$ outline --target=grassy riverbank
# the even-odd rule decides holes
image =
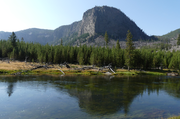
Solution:
[[[168,118],[169,119],[180,119],[180,116],[176,116]]]
[[[78,65],[69,65],[73,68],[63,68],[58,65],[52,65],[48,66],[51,68],[40,68],[33,70],[29,70],[39,65],[44,65],[46,64],[32,63],[28,63],[16,61],[8,63],[9,62],[2,62],[1,60],[0,65],[0,75],[8,75],[13,74],[19,72],[21,72],[22,75],[39,75],[44,74],[55,75],[59,75],[64,74],[58,69],[60,69],[67,75],[166,75],[168,71],[169,72],[171,71],[165,70],[150,70],[146,71],[142,70],[143,71],[131,70],[129,71],[125,69],[114,69],[116,73],[106,73],[111,71],[106,70],[108,69],[102,71],[98,71],[99,67],[95,68],[97,69],[81,70],[77,68],[82,68],[82,66]]]
[[[145,70],[140,71],[132,70],[129,71],[125,69],[124,70],[120,69],[117,69],[116,72],[116,74],[121,75],[166,75],[168,71],[164,70],[149,70],[143,71]]]

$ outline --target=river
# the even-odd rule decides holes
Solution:
[[[122,77],[106,76],[0,76],[0,118],[3,119],[71,119],[96,119],[103,118],[101,119],[134,118],[165,118],[176,115],[180,115],[180,77],[156,76],[126,76]]]

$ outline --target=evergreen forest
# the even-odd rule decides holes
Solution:
[[[130,44],[130,46],[125,49],[121,49],[119,42],[118,40],[117,43],[113,48],[105,47],[93,47],[85,45],[79,46],[80,47],[67,46],[59,45],[53,46],[48,44],[44,45],[42,45],[38,43],[32,43],[24,42],[24,41],[23,37],[21,40],[17,39],[15,33],[13,32],[10,36],[8,40],[0,40],[0,58],[2,59],[6,59],[25,61],[25,59],[30,62],[36,62],[58,64],[66,62],[74,64],[84,65],[88,65],[105,66],[109,64],[110,64],[114,67],[121,67],[148,69],[156,69],[163,66],[165,68],[176,69],[180,69],[180,51],[174,51],[172,52],[163,50],[151,49],[137,49],[133,48],[133,45],[131,41],[132,35],[128,32],[130,35],[129,37],[127,33],[127,45]],[[127,50],[130,49],[132,50]]]

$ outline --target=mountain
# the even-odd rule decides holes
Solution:
[[[47,30],[43,29],[31,28],[33,29],[29,29],[21,31],[15,32],[17,36],[19,39],[23,37],[26,42],[35,42],[39,43],[44,44],[51,42],[51,41],[54,37],[53,32],[53,30]]]
[[[73,24],[67,26],[59,27],[59,28],[55,30],[57,35],[56,34],[56,38],[53,42],[53,44],[59,44],[60,42],[59,38],[62,38],[64,43],[72,45],[83,44],[95,45],[100,44],[100,46],[104,46],[103,37],[106,31],[107,32],[110,39],[113,40],[117,40],[117,39],[121,40],[125,40],[127,31],[130,30],[133,36],[133,40],[137,40],[142,39],[144,40],[153,38],[147,35],[131,20],[122,12],[116,8],[105,6],[101,7],[95,7],[86,11],[83,15],[83,19],[82,20],[78,22],[74,22]],[[114,44],[113,42],[112,45]]]
[[[149,38],[139,27],[122,12],[116,8],[105,6],[102,7],[95,7],[89,10],[88,10],[84,13],[82,22],[81,27],[78,34],[81,35],[88,33],[93,36],[97,34],[102,35],[104,35],[106,31],[111,38],[118,39],[125,39],[127,31],[130,30],[135,40],[142,39],[147,39]]]
[[[11,33],[9,32],[0,31],[0,39],[4,39],[3,40],[8,38],[10,34],[11,36]]]
[[[51,30],[40,29],[34,28],[30,28],[32,29],[28,29],[15,32],[16,35],[19,40],[21,40],[22,36],[24,39],[24,41],[29,42],[39,43],[44,44],[51,42],[54,37],[53,32],[55,31]],[[8,37],[13,33],[9,32],[0,32],[0,39],[8,39]]]
[[[177,38],[180,33],[180,29],[179,29],[172,31],[162,36],[159,36],[159,38],[164,39],[177,39]]]
[[[61,39],[62,38],[65,44],[68,44],[70,38],[73,37],[77,37],[77,34],[81,25],[81,21],[77,21],[79,22],[75,22],[69,25],[62,26],[54,30],[54,41],[50,43],[55,44],[56,44],[57,41],[57,43],[61,41],[58,39]]]
[[[150,37],[143,32],[136,24],[121,11],[118,9],[111,7],[105,6],[101,6],[103,7],[95,7],[86,11],[83,15],[82,21],[78,21],[73,23],[72,24],[59,27],[54,30],[36,29],[37,28],[28,29],[16,32],[15,33],[20,40],[23,36],[25,42],[37,42],[42,44],[46,44],[47,43],[56,45],[60,43],[60,39],[63,39],[63,43],[67,45],[67,44],[74,45],[83,44],[96,45],[98,44],[102,46],[105,32],[107,32],[109,37],[111,41],[119,39],[120,40],[125,40],[127,31],[130,30],[133,36],[133,40],[143,39],[141,40],[151,39],[151,37]],[[11,33],[7,32],[0,32],[0,39],[8,39],[8,38]]]

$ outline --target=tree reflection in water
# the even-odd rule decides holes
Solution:
[[[124,110],[124,113],[127,114],[129,110],[129,108],[134,99],[139,95],[143,94],[144,90],[146,90],[147,89],[149,93],[155,91],[159,92],[161,86],[153,86],[153,82],[157,80],[158,82],[158,79],[150,80],[145,80],[142,78],[128,77],[120,78],[114,77],[113,79],[109,80],[104,80],[108,78],[106,77],[96,77],[90,78],[84,77],[76,77],[76,79],[73,77],[66,77],[68,81],[63,81],[60,83],[67,91],[70,95],[77,98],[79,102],[79,107],[83,110],[90,114],[112,114],[122,110]]]
[[[9,77],[7,78],[9,79],[4,81],[7,82],[8,87],[7,88],[7,93],[9,97],[13,94],[17,80],[17,79],[13,77]]]
[[[9,97],[12,95],[14,87],[14,84],[13,83],[9,83],[8,85],[7,92]]]

